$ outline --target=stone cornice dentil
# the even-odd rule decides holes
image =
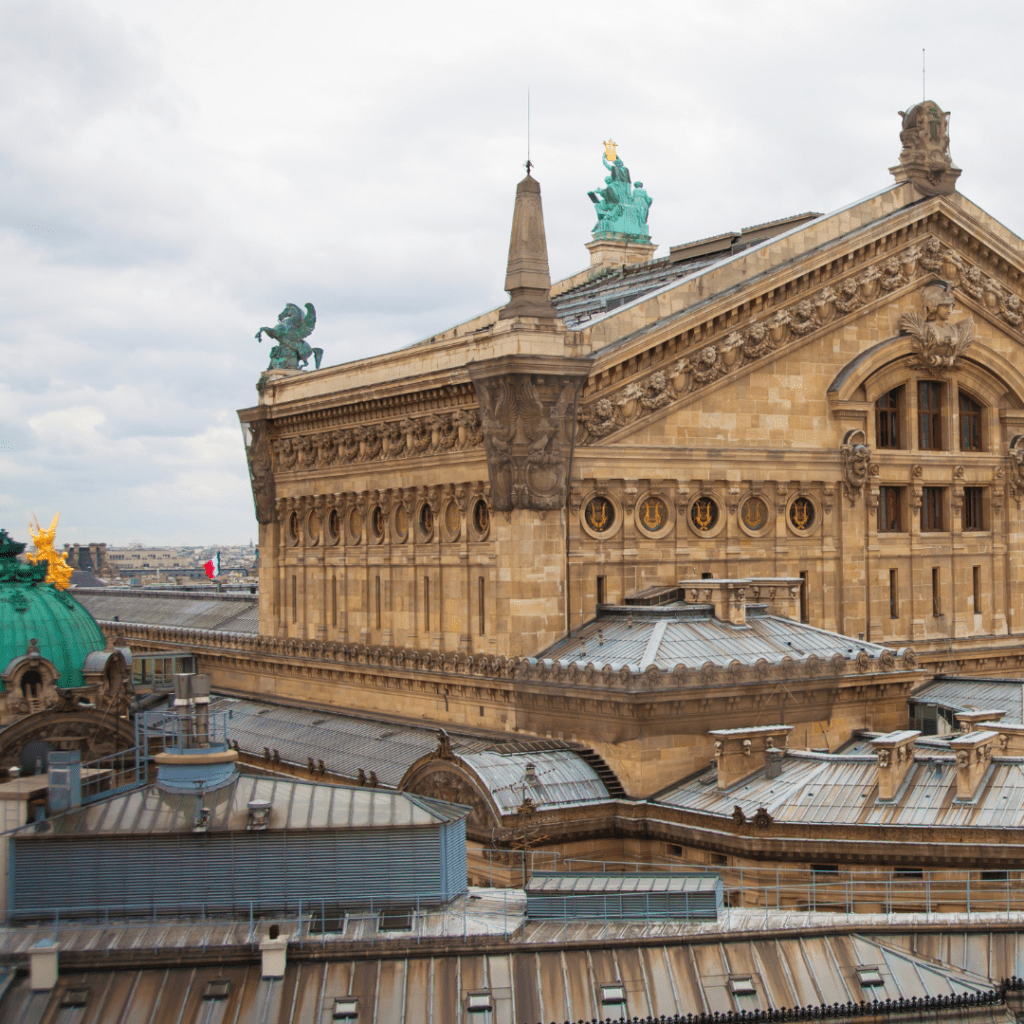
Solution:
[[[937,279],[947,281],[1024,342],[1024,303],[1019,292],[998,281],[977,263],[933,233],[916,236],[909,228],[876,258],[833,262],[851,270],[846,273],[802,275],[805,286],[769,313],[752,317],[743,311],[763,303],[751,301],[689,329],[677,339],[677,345],[656,342],[652,368],[623,382],[631,363],[644,363],[638,355],[625,363],[604,368],[589,384],[579,407],[576,444],[589,445],[605,442],[666,408],[696,397],[702,390],[801,345],[818,333],[830,330],[860,315],[867,306],[904,288]],[[874,243],[863,247],[859,254],[878,253]],[[934,215],[916,226],[924,229],[931,220],[946,220]],[[993,254],[991,259],[1005,269],[1005,263]]]

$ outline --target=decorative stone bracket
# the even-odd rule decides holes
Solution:
[[[470,365],[469,372],[479,398],[493,509],[507,512],[515,509],[556,510],[566,506],[579,394],[591,368],[591,360],[525,356],[508,356]]]

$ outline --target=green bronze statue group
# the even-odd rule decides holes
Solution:
[[[632,186],[629,170],[616,153],[616,143],[607,141],[602,161],[609,174],[605,179],[605,188],[589,192],[588,196],[595,205],[598,219],[593,231],[594,238],[617,238],[645,243],[650,243],[647,220],[652,200],[640,181]]]

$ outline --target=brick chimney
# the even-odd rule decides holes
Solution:
[[[729,730],[712,730],[709,734],[715,738],[715,753],[718,788],[724,790],[764,767],[766,762],[765,751],[786,748],[789,734],[795,726],[780,725]]]
[[[992,760],[993,751],[999,734],[994,731],[979,731],[951,741],[949,746],[956,752],[957,776],[957,801],[970,801],[974,799],[980,784]]]
[[[878,799],[884,801],[893,800],[914,761],[914,747],[916,738],[922,734],[918,731],[896,731],[872,740],[871,744],[877,755],[877,767]]]

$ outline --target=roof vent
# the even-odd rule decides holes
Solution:
[[[231,988],[231,983],[229,979],[215,979],[208,982],[204,990],[202,999],[205,1001],[220,1001],[228,998]]]
[[[252,800],[248,802],[248,815],[246,829],[251,831],[262,830],[266,830],[269,825],[271,810],[271,802],[266,800]]]
[[[856,971],[860,985],[865,988],[880,986],[884,985],[884,981],[877,967],[859,966]]]
[[[774,747],[765,750],[765,779],[777,779],[782,773],[783,751]]]
[[[756,988],[752,976],[734,976],[729,979],[729,984],[732,994],[739,996],[756,995]]]
[[[609,985],[603,985],[601,988],[601,1003],[603,1007],[620,1007],[625,1008],[626,1001],[624,985],[620,982]]]
[[[358,1000],[354,998],[335,998],[332,1014],[332,1020],[353,1021],[358,1021]]]
[[[534,783],[537,779],[537,774],[535,764],[531,763],[527,763],[525,769],[524,776],[524,780],[529,783]]]

